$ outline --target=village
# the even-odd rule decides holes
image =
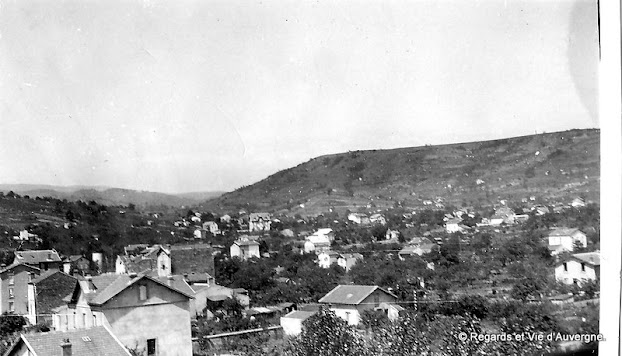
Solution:
[[[169,229],[168,238],[160,238],[159,243],[129,243],[115,256],[99,251],[72,255],[48,243],[54,237],[41,235],[80,228],[80,218],[56,223],[48,231],[35,226],[8,234],[5,238],[19,244],[0,271],[0,312],[3,318],[22,318],[13,331],[4,335],[5,355],[80,355],[86,349],[105,355],[136,355],[291,354],[297,339],[307,337],[306,320],[324,317],[329,310],[365,340],[373,340],[389,325],[399,325],[411,315],[469,315],[482,321],[481,333],[511,332],[507,325],[513,314],[532,313],[531,318],[521,318],[522,327],[542,332],[598,333],[600,246],[598,205],[578,196],[566,201],[545,201],[533,195],[515,202],[501,199],[491,206],[477,207],[445,205],[442,197],[424,199],[418,208],[371,209],[363,207],[354,212],[329,212],[315,216],[291,216],[241,210],[224,214],[189,210],[176,213],[138,212],[131,228],[144,234],[163,234],[154,230],[159,226]],[[551,351],[575,345],[535,345]],[[107,212],[123,217],[129,210],[108,208]],[[533,314],[540,318],[551,318],[547,325],[535,321]]]

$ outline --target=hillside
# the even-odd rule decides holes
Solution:
[[[107,205],[126,205],[133,204],[139,207],[151,207],[164,206],[177,207],[195,205],[202,201],[219,196],[223,192],[201,192],[172,194],[116,188],[102,187],[70,186],[69,187],[46,185],[18,184],[0,184],[0,191],[5,193],[12,191],[21,195],[27,195],[31,197],[50,197],[72,201],[82,200],[83,201],[95,201],[100,204]]]
[[[278,211],[289,214],[315,214],[332,210],[385,208],[399,205],[411,208],[423,207],[424,201],[442,197],[446,205],[480,205],[496,202],[500,199],[520,200],[533,195],[542,201],[551,200],[569,201],[580,194],[590,200],[599,201],[600,161],[600,130],[592,129],[541,134],[490,141],[384,150],[357,151],[318,157],[295,167],[278,172],[255,184],[238,189],[202,204],[203,208],[219,211],[232,211],[236,209]]]

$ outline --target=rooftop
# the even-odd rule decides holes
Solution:
[[[130,354],[125,348],[110,332],[107,328],[101,326],[85,329],[81,329],[64,332],[55,332],[24,334],[20,334],[20,340],[10,349],[14,349],[23,342],[33,354],[39,356],[54,356],[62,354],[61,344],[66,342],[71,345],[72,356],[115,356],[124,355],[129,356]]]
[[[53,250],[37,250],[19,251],[15,251],[15,258],[17,262],[32,264],[37,264],[43,262],[61,262],[61,259],[57,251]]]
[[[397,299],[395,295],[377,286],[355,285],[339,285],[332,290],[319,300],[320,303],[331,303],[340,304],[357,305],[374,292],[374,291],[379,290]]]
[[[600,252],[588,252],[586,253],[581,253],[573,254],[572,257],[579,260],[592,265],[596,266],[600,266]]]
[[[553,229],[549,234],[549,236],[569,236],[577,232],[581,232],[578,229],[574,228],[555,228],[557,229]]]

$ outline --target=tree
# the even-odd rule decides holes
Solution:
[[[365,345],[362,337],[344,320],[336,316],[336,314],[327,307],[322,306],[318,312],[303,322],[303,332],[293,341],[291,349],[287,353],[288,356],[331,356],[335,355],[350,356],[360,356],[371,355]]]

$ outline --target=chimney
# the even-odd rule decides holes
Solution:
[[[168,286],[172,286],[174,278],[172,275],[169,275],[167,278],[167,284]]]
[[[60,346],[62,350],[62,356],[72,356],[72,345],[69,340],[70,339],[63,339],[60,345]]]

